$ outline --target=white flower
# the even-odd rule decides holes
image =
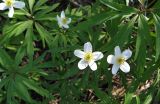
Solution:
[[[71,18],[67,18],[65,15],[64,11],[61,12],[61,16],[60,18],[57,14],[57,19],[59,27],[61,27],[62,29],[62,27],[67,29],[68,28],[70,27],[67,25],[71,23]]]
[[[25,7],[25,3],[20,1],[10,0],[3,0],[3,3],[0,3],[0,10],[4,10],[9,9],[8,17],[13,17],[14,13],[14,8],[19,8],[20,9]]]
[[[125,61],[130,58],[132,54],[131,50],[128,49],[124,51],[123,50],[122,54],[119,46],[116,46],[115,49],[115,57],[114,55],[110,55],[107,57],[107,61],[109,64],[113,64],[112,70],[112,74],[114,74],[114,75],[118,72],[119,68],[124,72],[126,73],[130,71],[130,67],[128,63]]]
[[[92,46],[90,42],[88,42],[84,44],[84,51],[79,50],[75,50],[74,53],[74,55],[82,59],[78,62],[78,66],[80,70],[85,69],[89,64],[89,67],[92,68],[90,69],[94,71],[97,70],[97,64],[94,62],[103,58],[103,56],[102,52],[97,52],[99,51],[95,52],[92,52]]]

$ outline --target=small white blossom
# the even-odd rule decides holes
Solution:
[[[78,66],[80,70],[81,70],[85,69],[89,64],[89,67],[92,68],[90,69],[94,71],[97,70],[97,64],[94,62],[103,58],[103,56],[102,52],[97,52],[99,51],[93,52],[92,51],[92,46],[90,42],[88,42],[84,44],[84,51],[79,50],[75,50],[74,53],[74,55],[82,59],[78,62]]]
[[[14,8],[17,8],[21,9],[25,7],[25,3],[20,1],[10,0],[3,0],[3,3],[0,3],[0,10],[4,10],[9,9],[8,17],[11,17],[9,18],[13,17],[14,13]]]
[[[71,18],[67,18],[65,15],[64,11],[62,11],[61,14],[60,18],[57,14],[57,19],[59,27],[63,28],[67,28],[65,29],[69,28],[69,25],[67,25],[71,23]]]
[[[116,75],[117,71],[118,73],[119,67],[123,72],[128,73],[130,71],[130,67],[128,63],[125,61],[130,58],[132,54],[131,50],[128,49],[124,51],[123,50],[122,54],[119,46],[116,46],[115,49],[115,55],[110,55],[107,57],[107,61],[109,64],[113,64],[112,70],[112,74],[115,75]]]

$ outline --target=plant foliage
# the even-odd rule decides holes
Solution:
[[[19,0],[25,2],[25,8],[21,9],[15,9],[14,16],[11,18],[8,17],[8,10],[0,11],[0,80],[0,103],[3,104],[56,104],[56,102],[63,104],[118,104],[122,103],[127,104],[160,104],[160,88],[159,90],[160,82],[160,32],[160,0],[95,0],[90,4],[84,5],[75,0],[75,1],[69,0],[71,1],[54,2],[50,0]],[[104,53],[104,58],[96,63],[98,67],[96,71],[91,71],[88,66],[85,70],[79,70],[77,65],[78,60],[73,53],[75,49],[83,49],[83,44],[89,41],[93,46],[93,50],[99,50]],[[113,53],[115,46],[120,46],[123,50],[128,48],[133,51],[132,56],[129,60],[130,67],[130,72],[126,74],[120,71],[116,75],[112,75],[111,70],[110,72],[111,67],[107,62],[107,56]],[[72,18],[72,21],[69,25],[68,29],[58,27],[57,16],[64,10],[67,17]],[[117,92],[117,91],[123,89],[124,93]]]

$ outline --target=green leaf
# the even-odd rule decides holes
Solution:
[[[145,18],[144,15],[140,15],[138,21],[138,30],[137,41],[138,43],[136,45],[136,50],[135,59],[136,59],[138,55],[141,51],[138,49],[141,49],[140,46],[146,46],[146,43],[149,39],[150,32],[149,31],[149,27]]]
[[[34,5],[35,8],[34,9],[35,11],[40,7],[48,1],[46,0],[38,0],[35,6]]]
[[[22,23],[13,30],[12,31],[11,33],[15,35],[15,36],[19,35],[26,30],[26,29],[31,27],[33,22],[34,21],[29,20],[27,21],[19,22]]]
[[[143,104],[151,104],[152,100],[152,95],[151,94],[149,95],[146,97],[145,98],[145,102],[144,100]]]
[[[0,64],[8,70],[14,70],[12,69],[14,65],[14,63],[13,59],[9,56],[7,52],[0,48]]]
[[[26,79],[25,77],[21,77],[21,79],[24,81],[22,81],[28,88],[33,90],[42,96],[48,97],[49,96],[49,92],[43,88],[38,86],[34,81],[30,79]]]
[[[148,64],[151,65],[146,69],[145,70],[143,74],[143,78],[142,76],[141,81],[145,82],[147,80],[151,77],[152,77],[153,74],[158,68],[159,70],[158,66],[159,68],[160,58],[157,62],[153,61],[153,62]],[[156,84],[156,79],[155,82]],[[159,73],[158,72],[158,74],[159,74]]]
[[[107,0],[101,0],[99,1],[110,8],[114,9],[114,10],[123,12],[129,14],[138,12],[139,11],[135,8],[131,8],[133,7],[126,6],[122,4],[114,3],[116,2],[111,2]]]
[[[21,10],[15,10],[14,15],[25,15],[30,16],[30,14],[26,11],[23,9],[19,9]]]
[[[104,92],[99,89],[100,88],[96,88],[98,87],[93,84],[91,84],[91,89],[92,87],[94,91],[96,96],[100,99],[101,103],[99,104],[118,104],[116,100],[113,99],[108,95]]]
[[[35,2],[35,0],[28,0],[30,10],[32,13],[33,6]]]
[[[87,88],[87,83],[89,83],[89,80],[90,70],[86,70],[82,77],[81,82],[79,87],[84,89]]]
[[[5,27],[3,31],[3,35],[4,34],[2,38],[1,37],[2,41],[1,39],[0,43],[1,44],[7,41],[8,40],[13,36],[17,36],[23,33],[26,29],[31,27],[33,22],[34,21],[29,20],[27,21],[25,21],[19,22],[15,24],[11,24]]]
[[[120,16],[122,15],[118,14],[116,13],[118,12],[103,12],[101,13],[96,15],[88,18],[87,21],[82,22],[78,24],[79,25],[72,29],[75,30],[88,30],[88,28],[92,28],[91,27],[99,24],[105,21],[111,20]]]
[[[136,96],[136,104],[141,104],[140,101],[140,97],[138,96]]]
[[[5,25],[3,29],[3,34],[6,34],[1,36],[3,37],[0,38],[1,40],[0,39],[0,44],[2,44],[10,39],[13,35],[13,33],[12,33],[15,28],[19,26],[22,22],[17,22],[19,23],[13,24]]]
[[[3,79],[0,81],[0,89],[1,91],[2,87],[6,85],[7,83],[8,85],[9,79],[7,78]]]
[[[59,3],[57,3],[52,6],[44,6],[42,7],[43,9],[40,11],[35,14],[37,14],[44,15],[50,12],[51,12],[59,6]],[[54,18],[53,16],[52,18]],[[44,8],[44,7],[45,7],[46,8]],[[39,7],[39,9],[40,9],[40,8]]]
[[[159,83],[160,81],[160,69],[158,69],[157,76],[154,83],[155,85]]]
[[[22,45],[18,50],[15,57],[15,62],[17,66],[22,62],[22,58],[26,55],[26,46]]]
[[[146,22],[145,17],[142,15],[140,15],[138,19],[138,31],[136,44],[136,48],[135,59],[137,63],[137,72],[138,70],[137,74],[138,73],[137,77],[141,77],[140,75],[144,72],[144,68],[146,61],[146,47],[148,39],[149,30],[148,25]]]
[[[72,77],[78,73],[80,71],[75,68],[77,67],[71,67],[73,68],[68,68],[68,70],[62,77],[62,79],[66,79],[67,78]]]
[[[49,45],[50,45],[52,38],[49,32],[42,26],[38,23],[35,23],[35,26],[40,35],[40,36],[42,40],[44,48],[45,46],[45,42]]]
[[[159,7],[160,1],[159,0],[154,0],[154,2],[152,2],[150,6],[152,6],[153,5],[153,7],[157,13],[159,13],[160,7]],[[155,4],[154,3],[155,3]],[[154,4],[154,5],[153,4]]]
[[[56,21],[57,23],[56,18],[52,18],[56,16],[57,15],[53,13],[45,14],[41,14],[41,12],[37,13],[35,16],[35,20],[40,21],[45,21],[43,20],[49,21],[53,21],[51,22]]]
[[[18,76],[17,76],[14,83],[14,87],[16,91],[16,92],[20,98],[24,99],[26,101],[31,103],[32,101],[31,96],[30,96],[26,86],[23,84],[21,78],[20,80]]]
[[[106,51],[112,52],[113,48],[118,45],[121,47],[125,44],[128,43],[129,38],[131,37],[130,34],[132,31],[132,29],[137,18],[137,16],[135,16],[129,23],[121,24],[120,24],[117,34],[112,38],[111,39],[109,43],[104,44],[101,48],[101,50]]]
[[[159,16],[155,14],[156,15],[153,15],[155,22],[156,38],[156,59],[155,57],[156,61],[157,61],[159,57],[160,53],[160,17]]]
[[[13,98],[15,94],[14,89],[14,81],[12,80],[10,80],[7,87],[7,104],[10,104],[12,102],[12,98]]]
[[[134,93],[128,93],[125,95],[125,99],[124,104],[131,104],[132,99],[133,97],[132,98],[133,94]]]
[[[25,42],[27,43],[27,53],[30,59],[31,59],[30,62],[33,58],[34,52],[33,39],[33,34],[34,36],[33,31],[33,27],[31,27],[27,29],[26,35],[25,39],[26,38]]]
[[[159,97],[160,99],[160,90],[158,88],[158,90],[155,97],[154,96],[155,101],[160,101]]]

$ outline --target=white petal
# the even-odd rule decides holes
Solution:
[[[0,10],[4,10],[8,9],[8,8],[5,3],[0,3]]]
[[[115,49],[115,55],[118,56],[121,54],[121,51],[119,46],[116,46]]]
[[[14,9],[15,8],[11,7],[9,9],[8,17],[11,17],[9,18],[13,17],[14,13]]]
[[[81,59],[78,63],[78,68],[81,70],[85,69],[88,65],[88,63],[82,59],[82,61]]]
[[[74,53],[74,55],[80,58],[83,58],[84,56],[84,52],[80,50],[75,50]]]
[[[84,44],[84,52],[92,52],[92,46],[90,42],[88,42]]]
[[[93,56],[95,61],[102,59],[104,56],[102,52],[93,52]]]
[[[58,23],[58,24],[61,29],[63,25],[60,23]]]
[[[116,75],[119,69],[119,65],[117,64],[113,64],[112,70],[112,74],[115,75]]]
[[[61,20],[59,16],[57,14],[57,21],[60,22],[61,22]]]
[[[132,54],[132,51],[128,49],[122,52],[123,58],[124,56],[126,60],[130,58]]]
[[[61,18],[65,18],[65,14],[63,10],[61,13]]]
[[[15,1],[13,5],[13,7],[21,9],[25,7],[25,3],[20,1]]]
[[[62,24],[63,27],[67,29],[70,27],[66,24]]]
[[[61,19],[57,14],[57,21],[59,26],[62,27],[62,23]]]
[[[120,65],[120,68],[123,72],[128,73],[130,71],[130,67],[128,63],[126,62],[124,62],[124,63]]]
[[[107,58],[107,62],[110,64],[114,64],[115,60],[115,56],[113,55],[109,55]]]
[[[67,24],[71,23],[71,18],[68,18]]]
[[[61,26],[63,25],[61,19],[57,14],[57,19],[59,27],[63,27]]]
[[[89,65],[92,71],[93,69],[93,71],[97,70],[97,64],[93,61],[89,63]]]

